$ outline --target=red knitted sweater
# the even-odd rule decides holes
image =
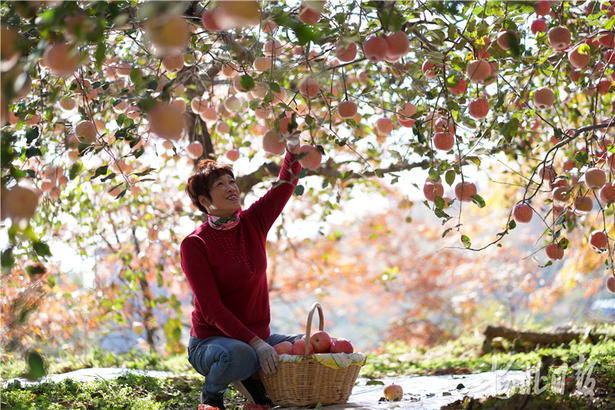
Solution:
[[[270,335],[270,310],[266,269],[267,265],[266,246],[267,233],[283,209],[294,191],[297,181],[296,176],[302,168],[294,155],[287,152],[277,181],[292,181],[274,186],[263,196],[241,214],[241,219],[238,225],[228,230],[217,230],[204,223],[182,241],[181,248],[181,265],[194,294],[194,310],[192,314],[192,324],[191,335],[203,339],[213,336],[224,336],[248,343],[255,335],[264,340]]]

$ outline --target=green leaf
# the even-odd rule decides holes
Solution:
[[[584,43],[577,48],[577,51],[581,54],[590,54],[591,50],[590,46],[589,45]]]
[[[496,111],[503,105],[505,98],[505,93],[500,93],[498,99],[497,103],[494,105],[493,110]]]
[[[79,162],[75,162],[71,167],[69,171],[69,178],[71,181],[74,180],[81,171],[82,167],[82,164]]]
[[[434,199],[434,203],[437,208],[441,210],[446,206],[446,204],[443,198],[439,196],[436,196]]]
[[[445,179],[446,183],[450,186],[454,183],[456,176],[456,175],[455,171],[451,170],[448,170],[445,175]]]
[[[558,244],[558,248],[561,249],[567,249],[569,246],[569,241],[567,238],[563,237],[564,238],[559,239]]]
[[[32,143],[33,141],[39,137],[39,128],[37,127],[33,127],[35,128],[28,129],[26,132],[26,141],[28,145]]]
[[[30,265],[26,267],[26,271],[29,276],[31,277],[35,276],[40,275],[46,272],[45,268],[41,265],[40,264],[36,264],[34,265]]]
[[[450,232],[451,232],[453,228],[449,228],[447,229],[443,232],[442,237],[443,238]]]
[[[27,368],[27,378],[31,380],[39,380],[45,375],[45,371],[44,360],[40,353],[32,349],[26,356]]]
[[[380,385],[384,385],[385,383],[379,380],[371,379],[366,383],[367,386]]]
[[[299,44],[300,45],[305,46],[309,41],[316,43],[319,41],[323,34],[317,29],[303,24],[296,24],[293,28]]]
[[[574,157],[575,161],[581,164],[584,164],[588,162],[589,158],[587,153],[583,151],[580,151],[576,153]]]
[[[0,257],[0,261],[2,268],[2,270],[5,274],[8,269],[9,273],[10,271],[13,266],[15,262],[15,258],[13,254],[13,248],[11,247],[6,249],[2,252],[2,253]]]
[[[255,86],[255,82],[253,78],[249,75],[245,74],[240,77],[240,82],[242,87],[247,91],[252,90]]]
[[[463,244],[466,248],[470,248],[471,246],[471,242],[469,237],[465,235],[462,235],[461,238],[461,240]]]
[[[301,185],[297,185],[295,188],[294,193],[297,196],[301,196],[304,192],[305,188]]]
[[[36,147],[29,147],[26,151],[26,157],[29,158],[42,155],[42,153],[40,149]]]
[[[102,68],[102,65],[105,60],[106,46],[105,41],[101,41],[97,43],[97,47],[95,53],[95,58],[96,62],[95,63],[97,68],[100,69]]]
[[[475,194],[470,197],[472,201],[473,202],[481,208],[484,208],[486,204],[484,200],[480,195],[476,194]]]
[[[439,181],[440,177],[440,174],[438,170],[434,168],[430,168],[429,173],[429,178],[430,180],[435,182]]]
[[[434,210],[434,214],[439,218],[442,218],[448,220],[452,218],[442,210],[437,208]]]
[[[108,166],[106,165],[96,168],[95,175],[90,178],[90,180],[97,178],[98,176],[105,175],[108,171]]]
[[[51,256],[50,248],[49,247],[46,243],[38,241],[36,241],[32,243],[32,245],[36,253],[40,256],[44,258],[46,256]]]
[[[143,80],[143,73],[140,69],[136,68],[135,68],[130,71],[129,76],[132,82],[136,84],[140,84]]]

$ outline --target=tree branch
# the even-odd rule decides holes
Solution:
[[[279,173],[282,167],[272,162],[261,165],[258,170],[250,174],[237,178],[237,182],[241,193],[247,193],[257,184],[263,181],[267,175],[271,177],[276,177]],[[392,165],[386,168],[379,168],[372,171],[368,171],[360,173],[353,172],[350,177],[343,175],[347,179],[371,178],[380,174],[388,174],[418,168],[425,169],[429,168],[430,163],[427,159],[422,161],[414,163],[398,164]],[[306,175],[311,176],[317,175],[329,178],[342,178],[342,172],[331,166],[322,166],[316,171],[309,171]]]

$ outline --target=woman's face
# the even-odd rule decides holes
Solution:
[[[200,196],[199,200],[203,206],[207,209],[209,214],[220,217],[230,217],[240,208],[239,189],[233,177],[227,174],[224,174],[213,181],[210,191],[211,201],[204,196]]]

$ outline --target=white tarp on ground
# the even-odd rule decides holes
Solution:
[[[404,391],[403,401],[397,402],[378,402],[383,396],[383,385],[367,385],[368,380],[359,378],[348,403],[344,404],[322,407],[326,410],[362,409],[393,409],[434,410],[467,396],[475,398],[506,394],[515,386],[525,386],[528,382],[528,373],[521,371],[511,371],[500,370],[496,371],[465,375],[429,376],[417,376],[395,377],[380,379],[386,385],[395,383],[401,385]],[[172,372],[131,370],[116,368],[88,368],[62,374],[46,376],[41,382],[57,382],[70,378],[76,381],[92,381],[98,379],[112,379],[128,372],[132,372],[154,377],[164,377],[176,375]],[[40,383],[21,378],[12,380],[18,380],[24,385]]]

